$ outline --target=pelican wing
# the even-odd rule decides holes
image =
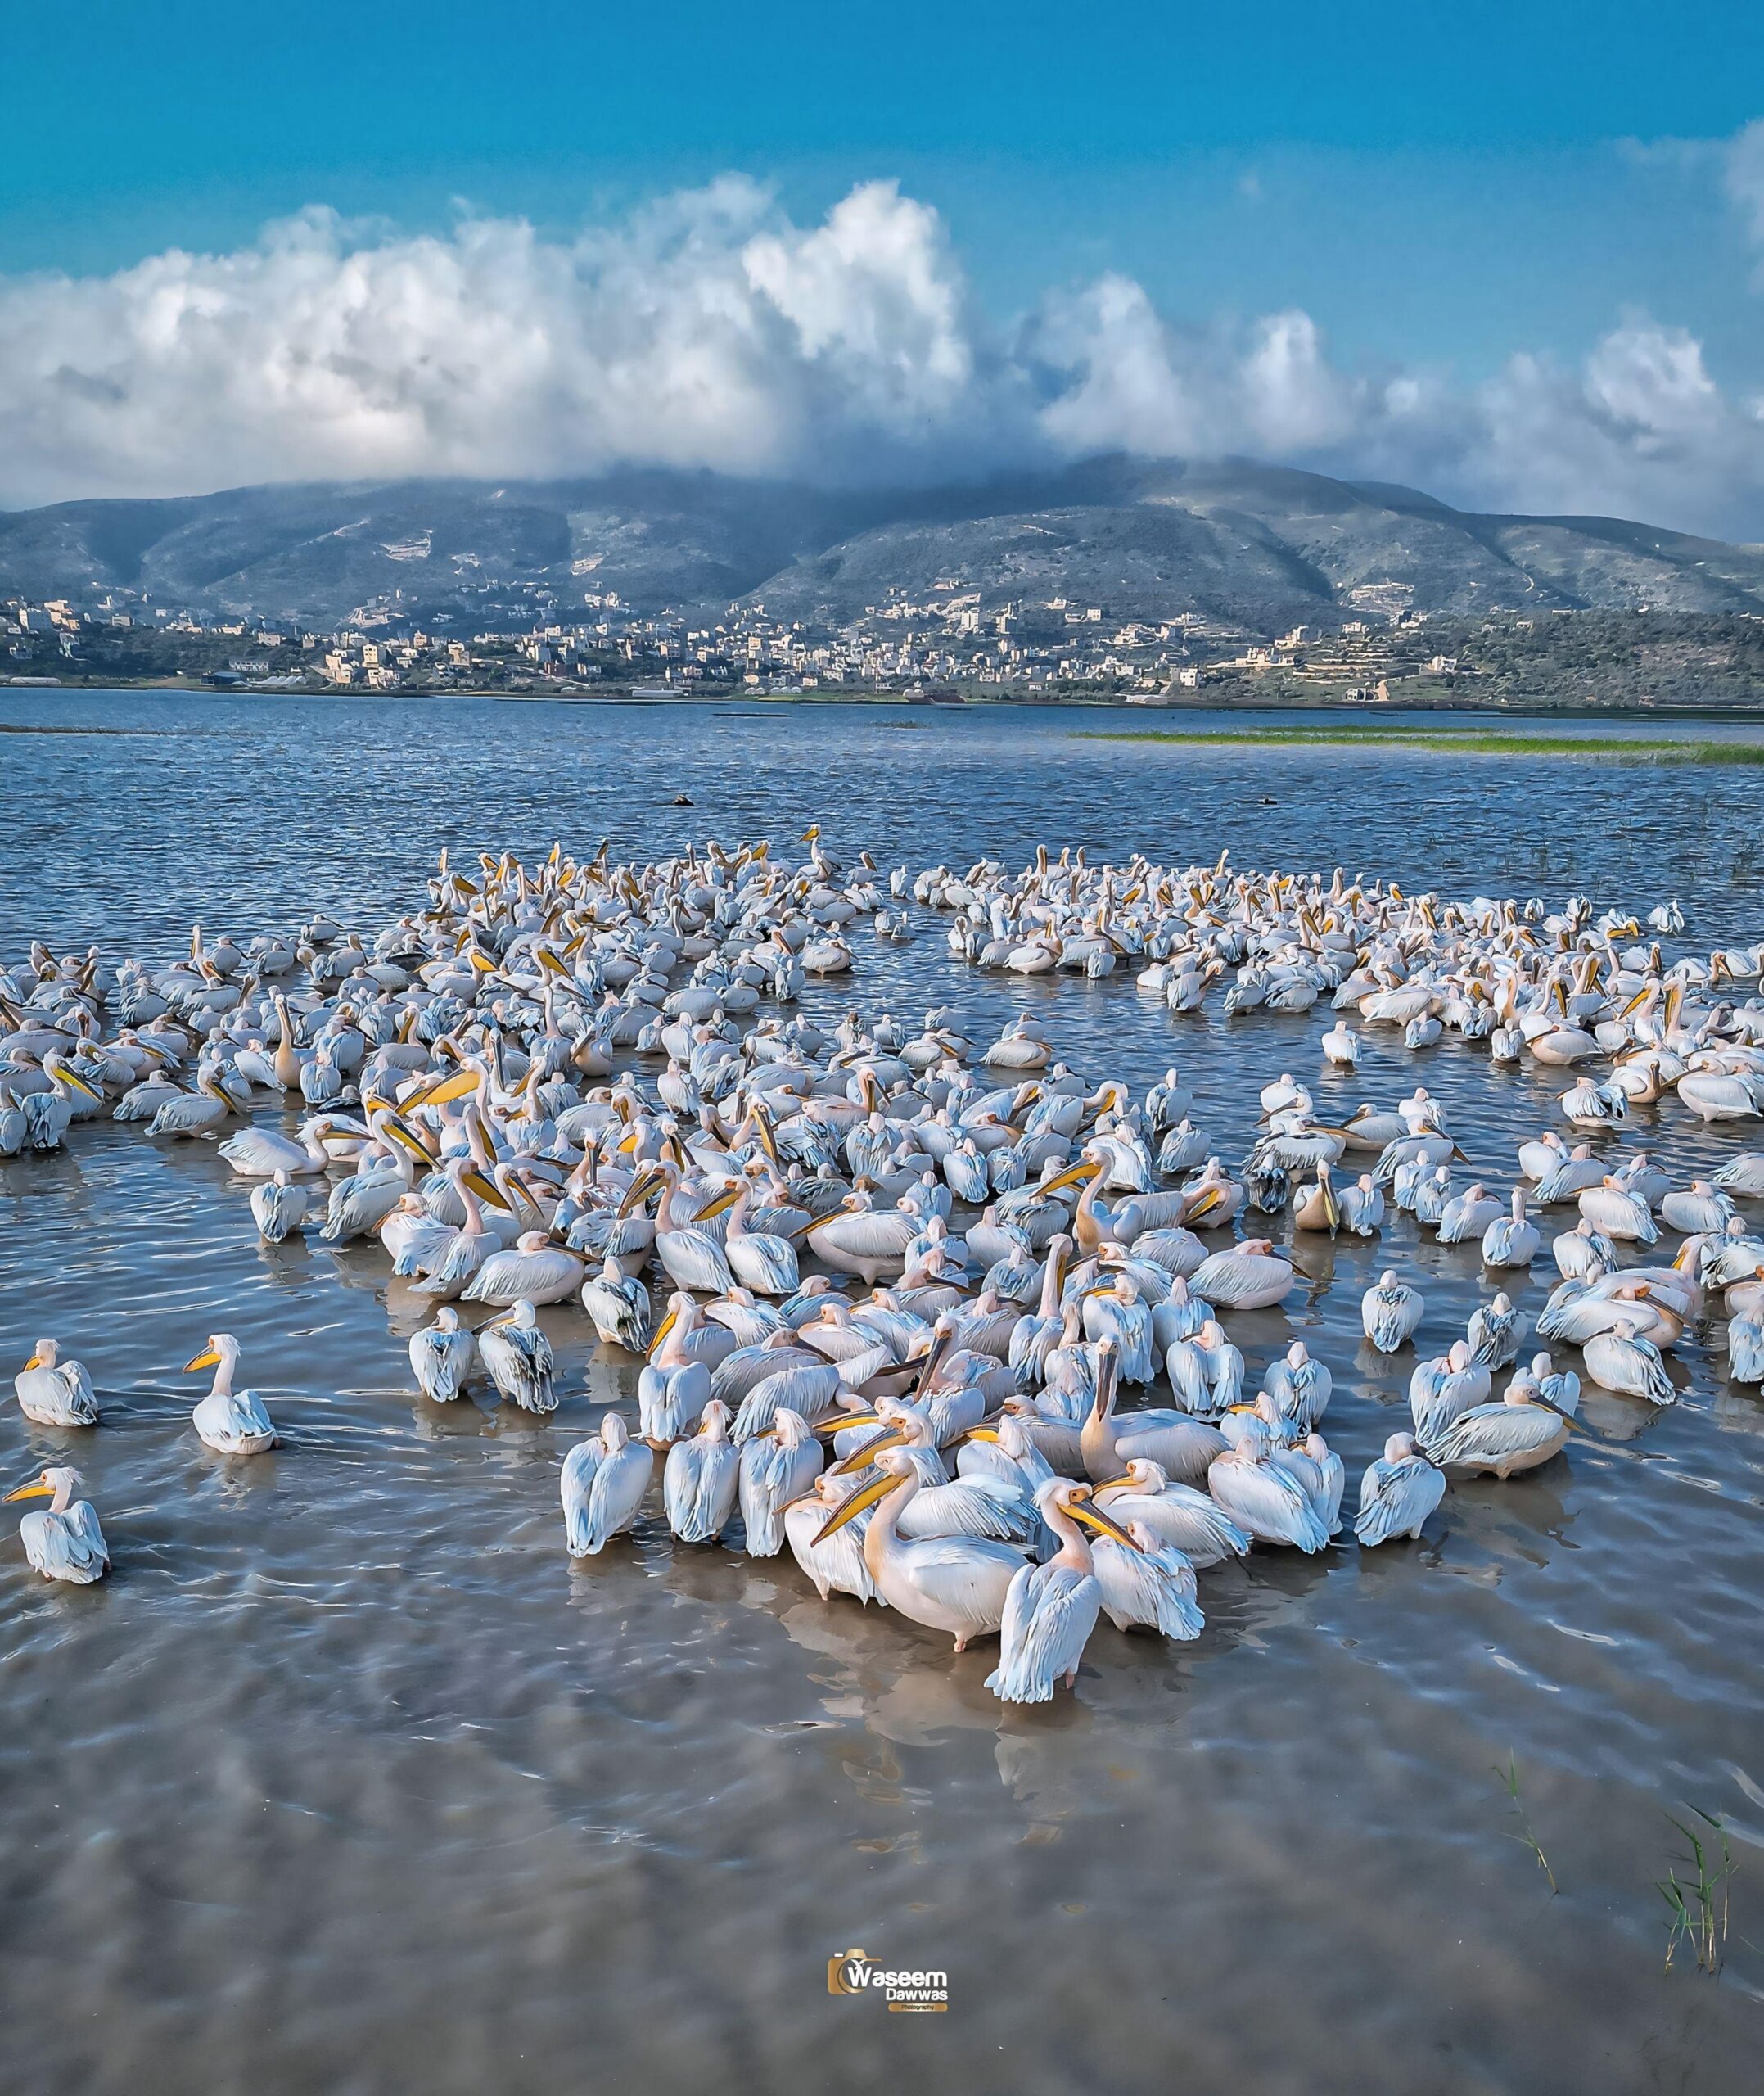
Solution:
[[[1040,1702],[1050,1700],[1057,1680],[1076,1673],[1102,1604],[1102,1590],[1094,1575],[1057,1562],[1044,1565],[1024,1565],[1013,1578],[1006,1595],[1000,1629],[1000,1664],[986,1682],[1004,1701]]]
[[[1362,1481],[1360,1504],[1355,1523],[1356,1535],[1362,1546],[1373,1547],[1418,1528],[1439,1504],[1446,1486],[1443,1474],[1432,1465],[1411,1459],[1393,1461],[1380,1459],[1368,1467]]]
[[[1428,1453],[1439,1466],[1493,1463],[1538,1449],[1561,1431],[1561,1422],[1555,1412],[1532,1404],[1509,1404],[1500,1401],[1477,1407],[1457,1418]]]

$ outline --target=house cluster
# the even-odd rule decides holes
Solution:
[[[1408,609],[1401,585],[1376,585],[1338,630],[1298,624],[1275,640],[1191,611],[1162,617],[1119,615],[1106,603],[1055,597],[989,602],[959,577],[945,576],[927,588],[888,587],[855,616],[749,599],[729,603],[720,617],[638,611],[611,590],[591,590],[567,605],[544,582],[473,583],[454,603],[419,619],[396,598],[363,605],[333,631],[313,630],[290,617],[267,621],[161,606],[142,592],[110,590],[88,603],[13,599],[0,604],[0,642],[9,671],[69,671],[86,680],[199,676],[214,686],[385,693],[444,689],[782,693],[828,690],[927,692],[969,685],[1019,695],[1078,687],[1104,688],[1149,704],[1220,682],[1223,698],[1269,672],[1317,684],[1363,686],[1367,697],[1387,678],[1418,670],[1415,634],[1426,616]],[[1456,659],[1436,657],[1434,673],[1455,674]]]

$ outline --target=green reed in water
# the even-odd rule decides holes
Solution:
[[[1494,1764],[1493,1771],[1509,1800],[1512,1814],[1518,1819],[1519,1831],[1509,1833],[1507,1837],[1519,1842],[1531,1851],[1548,1881],[1553,1897],[1559,1890],[1550,1863],[1534,1832],[1527,1809],[1522,1798],[1515,1756],[1509,1749],[1509,1767],[1505,1772]]]
[[[1572,758],[1589,761],[1693,766],[1764,765],[1764,743],[1655,738],[1599,740],[1587,738],[1476,730],[1440,730],[1382,724],[1353,729],[1298,727],[1243,728],[1215,730],[1072,731],[1080,739],[1223,747],[1389,748],[1437,752]]]
[[[1688,1844],[1688,1854],[1674,1858],[1667,1879],[1656,1884],[1669,1909],[1665,1971],[1670,1974],[1681,1944],[1689,1943],[1694,1950],[1699,1969],[1714,1977],[1720,1971],[1727,1938],[1729,1919],[1729,1885],[1736,1868],[1721,1818],[1694,1806],[1688,1808],[1711,1833],[1707,1837],[1669,1814],[1667,1818]],[[1718,1844],[1719,1865],[1715,1859]]]

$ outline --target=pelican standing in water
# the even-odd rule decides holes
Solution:
[[[644,1443],[632,1439],[623,1416],[610,1412],[603,1420],[598,1433],[576,1444],[565,1458],[559,1482],[566,1528],[566,1549],[572,1558],[597,1555],[608,1541],[632,1527],[652,1476],[654,1454]]]
[[[303,1226],[308,1211],[309,1196],[306,1188],[295,1181],[286,1168],[277,1168],[272,1177],[255,1183],[250,1195],[250,1206],[262,1241],[266,1244],[281,1243]]]
[[[553,1412],[559,1403],[553,1386],[553,1356],[548,1340],[539,1325],[535,1307],[530,1301],[517,1302],[507,1315],[483,1327],[476,1335],[480,1357],[500,1394],[525,1411],[542,1415]]]
[[[669,1524],[678,1540],[690,1543],[716,1542],[734,1513],[739,1484],[739,1452],[728,1436],[729,1409],[721,1400],[711,1397],[704,1405],[695,1434],[675,1442],[667,1452],[663,1476],[663,1498]]]
[[[1011,1581],[1026,1561],[1021,1551],[999,1541],[964,1536],[908,1539],[899,1533],[898,1520],[921,1487],[912,1449],[892,1448],[877,1457],[877,1477],[853,1492],[817,1530],[812,1541],[823,1545],[849,1522],[868,1511],[871,1516],[864,1537],[864,1558],[873,1586],[883,1601],[914,1621],[951,1635],[959,1654],[972,1639],[999,1631]]]
[[[111,1570],[111,1556],[94,1508],[89,1501],[74,1500],[73,1495],[83,1482],[78,1471],[69,1466],[56,1466],[44,1469],[37,1478],[5,1494],[7,1503],[43,1496],[52,1501],[48,1509],[27,1514],[20,1522],[20,1536],[28,1561],[43,1578],[80,1585],[94,1583]]]
[[[83,1364],[74,1359],[61,1360],[57,1342],[52,1338],[38,1340],[33,1353],[15,1379],[15,1389],[21,1412],[35,1425],[64,1428],[89,1427],[97,1424],[98,1411],[90,1376]]]
[[[458,1311],[449,1303],[439,1309],[435,1326],[414,1333],[408,1342],[408,1356],[422,1394],[435,1403],[449,1403],[458,1398],[464,1390],[476,1364],[477,1344],[474,1332],[462,1326]]]
[[[211,1391],[193,1408],[192,1421],[200,1438],[207,1447],[223,1455],[240,1456],[262,1453],[277,1445],[278,1438],[262,1398],[254,1390],[235,1392],[232,1386],[240,1349],[234,1336],[220,1333],[210,1337],[205,1349],[186,1364],[187,1375],[211,1367],[215,1371]]]
[[[778,1408],[769,1425],[739,1445],[738,1500],[749,1556],[769,1556],[778,1554],[786,1542],[783,1518],[785,1509],[810,1490],[823,1465],[823,1450],[801,1415],[787,1406]]]
[[[600,1273],[583,1281],[581,1299],[600,1339],[633,1353],[643,1353],[648,1345],[652,1307],[648,1290],[634,1272],[628,1272],[618,1258],[609,1254],[604,1261]]]
[[[1089,1502],[1089,1487],[1058,1478],[1041,1486],[1035,1502],[1043,1520],[1060,1543],[1059,1550],[1043,1564],[1022,1564],[1008,1588],[1000,1629],[1001,1649],[999,1664],[985,1683],[1003,1702],[1033,1703],[1051,1701],[1057,1681],[1074,1686],[1084,1649],[1102,1607],[1103,1594],[1081,1522],[1130,1550],[1136,1547],[1127,1531]]]

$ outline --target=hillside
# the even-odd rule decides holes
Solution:
[[[146,591],[163,604],[332,628],[372,603],[442,624],[488,624],[505,607],[550,596],[564,609],[611,591],[638,612],[711,611],[745,598],[776,617],[837,625],[901,588],[912,595],[949,582],[980,592],[986,605],[1062,596],[1126,618],[1193,612],[1263,632],[1349,616],[1358,603],[1468,617],[1489,609],[1632,609],[1703,613],[1764,611],[1764,548],[1730,546],[1616,519],[1490,516],[1458,511],[1414,490],[1231,461],[1207,465],[1108,459],[964,486],[838,493],[699,473],[626,472],[591,481],[496,484],[448,480],[255,487],[167,500],[87,501],[0,515],[0,596],[88,598],[115,588]]]

